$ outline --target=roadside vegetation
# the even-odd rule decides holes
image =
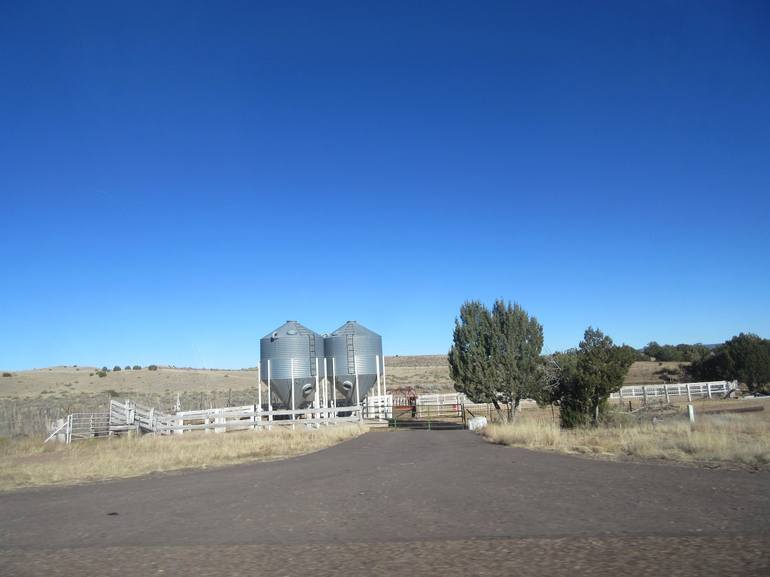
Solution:
[[[490,442],[513,446],[566,453],[615,458],[632,458],[655,459],[686,462],[736,463],[757,467],[770,466],[770,415],[767,410],[747,413],[708,414],[709,410],[716,410],[728,403],[730,407],[751,405],[740,401],[715,401],[704,405],[707,410],[696,411],[696,422],[690,425],[684,406],[669,406],[634,414],[622,413],[609,413],[606,420],[596,427],[588,426],[565,428],[542,411],[523,412],[523,417],[512,423],[493,423],[481,432]]]
[[[466,394],[474,403],[491,403],[497,408],[496,421],[481,432],[491,442],[540,449],[617,457],[621,456],[690,461],[731,462],[754,466],[770,465],[770,423],[763,403],[752,413],[726,414],[701,414],[692,425],[680,406],[648,407],[632,414],[616,412],[608,400],[623,386],[631,366],[641,358],[655,358],[660,367],[655,373],[669,381],[687,372],[704,380],[734,380],[751,394],[770,393],[770,340],[743,333],[720,345],[658,345],[655,341],[640,351],[626,345],[618,345],[600,330],[589,326],[577,348],[553,354],[543,354],[543,327],[519,305],[497,300],[490,309],[478,301],[464,302],[456,322],[448,361],[455,389]],[[523,399],[535,400],[541,408],[550,407],[550,418],[523,418],[517,408]],[[664,362],[683,363],[675,367],[663,366]]]
[[[75,442],[69,445],[51,442],[44,445],[39,437],[16,440],[0,440],[0,490],[46,485],[60,485],[137,476],[155,472],[163,472],[184,469],[201,469],[248,462],[281,459],[313,452],[359,436],[367,430],[364,425],[347,425],[294,431],[277,427],[270,431],[249,431],[220,434],[190,433],[183,435],[126,437]]]

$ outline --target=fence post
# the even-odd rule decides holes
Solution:
[[[666,401],[667,404],[669,404],[670,400],[668,386],[668,384],[664,384],[664,389]]]
[[[58,442],[66,442],[66,436],[65,419],[62,418],[57,420],[56,424],[58,429],[62,429],[64,430],[63,434],[60,430],[56,437]]]
[[[709,383],[711,382],[707,383],[707,395],[710,400],[712,398],[711,383]]]
[[[622,409],[623,403],[623,396],[622,387],[621,387],[618,392],[619,394],[619,404],[621,407]]]
[[[688,399],[688,402],[692,402],[692,397],[691,392],[690,383],[687,383],[686,386],[687,395]]]
[[[643,402],[646,407],[647,405],[647,389],[646,385],[644,385],[642,386],[643,394]]]

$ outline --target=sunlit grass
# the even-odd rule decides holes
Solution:
[[[193,468],[204,468],[262,460],[280,459],[312,452],[358,436],[366,431],[365,425],[343,425],[293,431],[277,427],[271,431],[248,431],[219,434],[198,432],[177,436],[154,436],[126,437],[75,442],[69,445],[52,442],[42,445],[42,439],[29,439],[0,442],[0,490],[41,485],[62,484],[136,476],[154,472]]]
[[[523,418],[512,424],[492,424],[481,433],[491,442],[514,446],[563,452],[612,456],[624,456],[681,461],[731,462],[757,466],[770,464],[770,421],[765,412],[736,414],[699,415],[694,426],[681,414],[667,417],[653,424],[652,419],[639,419],[592,428],[562,429],[551,420],[542,418]]]

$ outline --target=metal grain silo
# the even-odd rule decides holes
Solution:
[[[292,376],[294,381],[294,404],[296,408],[301,408],[311,402],[314,398],[316,378],[323,378],[324,340],[322,336],[295,321],[287,321],[285,324],[271,332],[260,340],[261,378],[266,383],[269,375],[271,389],[289,408],[292,404]]]
[[[331,378],[334,367],[336,389],[349,400],[355,400],[356,373],[358,374],[359,394],[359,399],[363,399],[377,381],[377,376],[383,374],[382,337],[354,321],[349,321],[324,338],[324,343],[329,378]],[[379,370],[376,364],[379,358]]]

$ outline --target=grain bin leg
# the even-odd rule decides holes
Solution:
[[[267,384],[268,408],[268,430],[272,430],[273,412],[271,390],[271,361],[272,360],[268,359],[267,364],[268,373]]]
[[[356,398],[356,404],[358,408],[359,414],[359,420],[363,420],[363,413],[361,409],[360,398],[359,381],[359,377],[357,363],[357,356],[354,355],[355,380]]]
[[[292,424],[292,430],[295,430],[295,426],[294,421],[296,420],[295,409],[295,387],[294,364],[294,358],[291,358],[291,408],[292,412],[291,416]]]

